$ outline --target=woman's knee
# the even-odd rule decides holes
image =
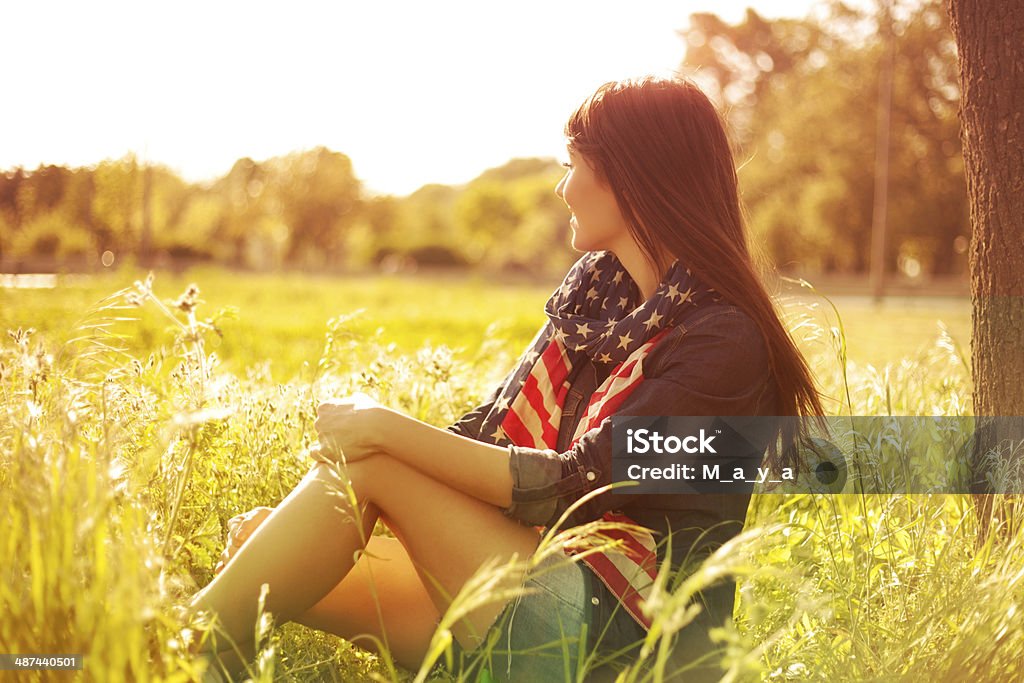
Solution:
[[[314,484],[331,492],[354,493],[357,500],[364,501],[372,500],[374,484],[387,480],[389,467],[395,462],[386,455],[377,454],[352,462],[343,463],[315,462],[307,473],[303,483]]]

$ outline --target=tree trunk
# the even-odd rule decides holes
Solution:
[[[1024,416],[1024,217],[1024,3],[986,0],[950,0],[951,25],[959,52],[961,99],[961,129],[973,235],[969,254],[973,313],[972,362],[974,415],[981,416]],[[1020,440],[1020,420],[985,420],[979,417],[973,471],[983,537],[992,513],[992,490],[984,478],[991,466],[978,456],[999,445],[1005,453],[1006,438]],[[1005,510],[998,510],[994,517],[1005,517]],[[1018,441],[1016,457],[1022,457]]]

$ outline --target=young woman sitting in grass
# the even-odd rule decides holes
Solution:
[[[460,616],[449,624],[461,661],[500,680],[527,681],[577,680],[582,666],[592,681],[634,656],[652,621],[642,606],[659,566],[679,567],[685,557],[700,557],[741,530],[749,495],[641,495],[602,489],[612,482],[612,415],[803,415],[823,413],[810,372],[782,325],[752,261],[741,216],[734,162],[720,116],[700,89],[683,80],[648,78],[605,84],[583,103],[565,125],[569,161],[555,191],[570,208],[573,247],[584,253],[546,304],[548,320],[518,364],[483,404],[444,431],[358,396],[326,401],[318,409],[319,459],[299,485],[275,509],[261,508],[235,520],[219,575],[192,599],[191,610],[208,610],[217,619],[219,637],[206,640],[203,649],[238,668],[231,641],[244,652],[253,635],[261,584],[269,584],[266,606],[278,620],[293,620],[375,648],[384,645],[397,661],[415,670],[428,655],[435,631],[455,599]],[[731,615],[735,585],[729,582],[703,593],[703,614],[683,630],[676,645],[681,661],[697,659],[714,649],[706,631]],[[609,523],[605,535],[621,543],[580,557],[572,545],[539,554],[542,527],[570,527],[596,521]],[[488,600],[472,602],[461,592],[482,567],[506,568]],[[789,464],[775,445],[798,435],[774,434],[763,444],[774,464]],[[709,657],[703,672],[717,681],[718,663]],[[371,534],[379,521],[395,536]],[[687,671],[686,680],[703,680],[698,668]]]

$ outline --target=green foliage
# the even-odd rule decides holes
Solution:
[[[186,267],[207,260],[266,271],[298,267],[320,271],[362,270],[378,266],[390,272],[426,268],[464,268],[471,265],[548,275],[562,272],[575,259],[567,239],[566,208],[552,192],[561,172],[551,159],[517,159],[483,174],[463,188],[429,184],[406,197],[366,196],[348,156],[320,147],[258,162],[248,158],[239,159],[225,176],[210,185],[190,185],[162,166],[141,166],[132,155],[85,170],[50,166],[27,173],[20,169],[0,176],[0,255],[9,255],[42,269],[62,264],[93,268],[104,250],[112,250],[118,263],[135,259],[164,266]]]
[[[186,184],[166,168],[142,165],[131,155],[84,170],[49,166],[0,174],[0,249],[19,258],[40,257],[45,268],[80,255],[89,263],[109,248],[121,263],[137,257],[155,264],[186,266],[202,259],[271,272],[287,267],[329,271],[380,269],[390,272],[430,268],[462,268],[558,275],[572,262],[565,205],[552,193],[561,171],[552,159],[513,159],[462,186],[427,185],[405,197],[368,197],[346,155],[320,147],[265,160],[240,159],[224,177],[208,185]],[[724,107],[736,143],[742,190],[755,236],[781,268],[808,273],[867,271],[872,217],[879,75],[886,56],[882,18],[874,12],[827,0],[812,18],[767,20],[751,10],[734,26],[709,13],[694,14],[687,29],[684,68]],[[901,0],[893,3],[894,66],[886,265],[889,271],[953,277],[966,271],[966,247],[970,234],[957,113],[959,103],[955,49],[940,0]]]
[[[436,184],[428,184],[420,188],[399,203],[398,214],[398,224],[406,226],[407,235],[397,236],[402,242],[388,246],[400,247],[407,239],[409,248],[427,245],[449,245],[456,239],[452,216],[454,203],[458,195],[457,188]]]
[[[427,340],[470,352],[489,336],[503,340],[507,352],[518,353],[543,321],[543,304],[560,280],[551,277],[546,284],[526,285],[469,276],[463,278],[412,276],[333,278],[247,274],[203,266],[179,275],[163,273],[160,280],[169,291],[182,290],[192,281],[203,282],[207,311],[235,310],[238,317],[222,321],[223,338],[214,336],[209,342],[225,370],[243,376],[249,368],[267,365],[266,374],[279,383],[309,376],[308,364],[320,353],[320,336],[329,319],[365,310],[347,323],[353,332],[411,354]],[[916,359],[935,345],[937,318],[946,326],[946,344],[967,348],[971,327],[969,301],[952,304],[892,301],[879,308],[864,300],[852,298],[839,303],[846,329],[851,371],[884,376],[885,366],[889,366],[894,405],[906,396],[928,395],[945,374],[931,375],[902,369],[901,358]],[[132,283],[133,275],[120,272],[87,277],[61,277],[58,291],[0,289],[0,328],[33,327],[48,338],[71,338],[82,311],[107,293]],[[834,387],[837,368],[832,350],[832,331],[839,321],[820,298],[809,300],[798,292],[782,298],[791,325],[815,365],[814,370]],[[132,354],[146,356],[165,335],[167,320],[151,309],[137,310],[139,321],[114,324]],[[866,397],[884,392],[882,378],[863,388]],[[863,404],[864,415],[880,412],[876,404]],[[961,367],[961,361],[950,354],[944,362]],[[491,335],[486,332],[493,322],[500,327]],[[912,410],[900,408],[893,414],[913,414]]]
[[[831,1],[815,19],[766,21],[750,9],[742,23],[732,26],[709,14],[693,15],[687,37],[686,69],[724,105],[739,147],[740,182],[754,232],[781,268],[805,272],[865,272],[868,266],[874,192],[875,141],[878,122],[878,81],[886,51],[880,17]],[[895,2],[893,31],[894,69],[890,138],[887,270],[893,272],[908,259],[916,260],[925,274],[954,275],[966,272],[966,257],[956,243],[970,237],[957,114],[959,96],[954,45],[943,4],[935,0]]]
[[[12,235],[8,253],[15,258],[37,255],[87,263],[95,261],[97,253],[97,248],[94,235],[80,227],[69,227],[69,220],[58,210],[39,214],[24,222],[21,228]]]
[[[10,525],[1,542],[12,559],[0,574],[0,641],[11,651],[85,652],[89,677],[105,680],[184,680],[197,672],[183,649],[186,636],[172,608],[210,579],[231,516],[250,508],[253,500],[276,505],[309,468],[300,453],[309,443],[317,402],[330,395],[369,390],[390,404],[436,424],[447,424],[470,408],[492,373],[478,364],[513,362],[500,341],[482,345],[474,361],[458,360],[447,347],[423,347],[411,357],[347,329],[345,319],[332,320],[311,381],[275,385],[258,367],[240,377],[224,372],[207,344],[217,337],[219,318],[201,319],[199,291],[192,285],[173,303],[154,296],[152,277],[102,302],[75,326],[74,337],[60,345],[19,328],[0,351],[3,419],[0,425],[0,509]],[[378,669],[364,654],[338,647],[337,640],[288,630],[267,641],[261,662],[273,670],[282,642],[293,645],[283,658],[308,675],[325,668],[350,674]],[[148,354],[133,359],[117,329],[137,306],[152,307],[171,325]]]
[[[503,184],[493,181],[477,180],[461,193],[455,207],[456,223],[461,232],[461,238],[468,241],[468,248],[471,258],[478,261],[485,253],[485,249],[491,245],[500,245],[501,238],[510,234],[519,223],[522,217]]]
[[[119,251],[135,251],[138,247],[140,226],[141,196],[140,171],[138,163],[134,156],[130,155],[116,161],[105,161],[98,164],[92,172],[93,188],[91,203],[91,220],[95,226],[105,248],[110,248],[116,245]]]
[[[501,167],[486,171],[468,184],[454,204],[454,219],[462,247],[470,261],[500,268],[543,274],[563,273],[576,257],[568,247],[565,205],[553,191],[564,170],[551,162],[535,159],[515,159]]]
[[[361,390],[433,424],[445,425],[468,408],[503,375],[539,320],[481,334],[484,309],[475,338],[453,328],[452,338],[465,340],[462,351],[423,342],[432,334],[406,315],[428,299],[409,302],[408,288],[387,280],[378,290],[360,282],[367,312],[331,310],[300,324],[316,344],[299,353],[310,364],[292,382],[276,382],[251,348],[246,355],[227,341],[246,329],[216,313],[218,289],[239,280],[237,275],[218,280],[211,270],[198,287],[173,300],[154,295],[154,282],[145,280],[92,308],[73,327],[41,333],[15,329],[0,346],[0,514],[6,521],[1,539],[6,560],[0,568],[0,640],[8,651],[85,652],[88,678],[103,680],[190,680],[200,665],[186,653],[187,638],[175,608],[210,578],[232,514],[279,502],[306,470],[300,451],[311,442],[313,409],[319,398]],[[672,578],[663,573],[653,602],[658,626],[641,656],[619,679],[625,681],[673,680],[676,663],[663,645],[694,616],[687,598],[723,577],[734,576],[740,585],[735,623],[718,630],[727,680],[1015,680],[1022,675],[1018,654],[1024,635],[1021,613],[1022,530],[1005,522],[976,549],[978,522],[968,496],[832,496],[759,494],[754,496],[745,533],[706,560],[693,574]],[[804,298],[782,302],[790,326],[838,413],[969,415],[970,382],[962,348],[945,328],[914,357],[867,365],[860,352],[878,333],[861,329],[906,315],[877,311],[853,323],[836,319],[828,302]],[[251,675],[255,680],[403,680],[411,676],[336,638],[293,624],[264,634]],[[485,599],[506,599],[501,566],[480,575],[439,630],[420,679],[445,652],[454,616]],[[477,295],[479,284],[459,288],[427,281],[417,287],[428,292],[436,317]],[[7,305],[18,300],[21,319],[50,317],[33,302],[7,298],[3,325],[15,323]],[[285,303],[311,297],[277,283],[253,281]],[[506,299],[501,310],[540,306],[541,291]],[[54,291],[80,312],[93,291]],[[1009,501],[999,519],[1020,520],[1019,504]],[[564,530],[577,539],[597,529]],[[241,306],[243,289],[228,293]],[[865,336],[848,340],[845,329]]]

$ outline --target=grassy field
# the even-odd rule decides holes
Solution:
[[[140,307],[89,309],[139,276],[116,274],[65,282],[53,290],[0,290],[0,326],[14,330],[0,345],[0,546],[0,652],[85,653],[85,680],[190,680],[201,673],[184,640],[204,631],[183,632],[175,607],[211,578],[230,517],[258,505],[275,505],[309,467],[299,451],[310,442],[318,398],[361,390],[433,424],[445,425],[468,408],[505,372],[542,320],[542,304],[556,283],[529,286],[442,278],[327,279],[247,275],[210,270],[155,278],[155,299],[170,303],[194,280],[202,300],[191,317],[148,300]],[[740,587],[735,620],[717,634],[726,649],[722,673],[737,681],[1020,680],[1024,675],[1020,652],[1024,642],[1024,534],[1017,523],[979,541],[979,522],[970,498],[962,495],[869,496],[755,495],[744,534],[654,604],[658,627],[643,658],[619,678],[624,682],[673,680],[658,647],[686,625],[686,598],[724,574],[735,577]],[[965,301],[894,300],[879,306],[854,298],[784,300],[785,315],[838,415],[970,415],[969,309]],[[444,648],[445,631],[419,672],[399,670],[387,655],[371,656],[337,638],[293,625],[257,632],[258,657],[249,675],[256,680],[424,680]],[[225,307],[236,307],[236,317],[219,321],[220,335],[202,323]],[[891,434],[879,434],[880,447],[900,446]]]
[[[320,278],[298,275],[262,275],[198,269],[182,275],[160,274],[155,283],[156,294],[170,302],[192,282],[199,284],[205,317],[232,308],[234,317],[221,321],[224,337],[210,342],[227,370],[238,372],[268,361],[273,378],[283,382],[302,375],[304,366],[317,363],[329,319],[357,314],[345,325],[353,334],[394,344],[403,352],[412,352],[423,344],[444,345],[471,355],[484,339],[500,339],[518,354],[544,319],[543,304],[558,283],[492,283],[481,277],[376,277]],[[968,299],[894,298],[876,305],[865,297],[832,297],[844,327],[851,363],[878,367],[917,357],[935,343],[943,323],[952,339],[969,354],[970,306]],[[111,274],[69,278],[57,289],[0,289],[0,328],[32,327],[51,340],[68,338],[85,311],[94,303],[145,274]],[[793,320],[807,318],[812,324],[794,334],[811,354],[830,342],[817,336],[840,323],[827,301],[804,290],[800,295],[783,297],[782,307]],[[134,353],[148,350],[163,339],[169,322],[157,311],[149,308],[128,312],[141,320],[117,327]]]
[[[352,316],[344,328],[362,339],[376,338],[408,353],[427,343],[473,352],[487,336],[508,340],[510,345],[525,345],[543,319],[543,303],[556,285],[517,286],[494,284],[479,279],[351,278],[320,278],[298,275],[262,275],[210,270],[195,270],[184,275],[161,274],[155,281],[156,295],[171,302],[193,281],[200,287],[201,316],[209,317],[225,309],[233,312],[219,323],[225,336],[212,339],[210,345],[229,371],[238,372],[269,361],[273,379],[283,382],[302,375],[304,367],[315,365],[322,351],[328,320]],[[67,339],[87,308],[107,295],[128,285],[146,273],[75,278],[58,289],[0,290],[0,326],[6,328],[33,327],[49,339]],[[148,307],[125,312],[140,321],[116,326],[133,352],[145,352],[165,338],[169,321],[154,308]]]

